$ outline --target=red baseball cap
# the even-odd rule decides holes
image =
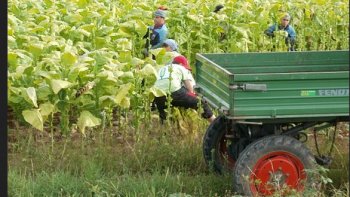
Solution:
[[[191,71],[192,71],[191,67],[189,65],[187,60],[184,56],[180,55],[181,56],[178,56],[173,59],[173,63],[181,64],[183,66],[187,69]]]

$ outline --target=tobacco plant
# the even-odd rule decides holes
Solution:
[[[39,130],[47,130],[53,132],[53,126],[59,126],[62,134],[68,134],[76,125],[83,134],[90,127],[97,127],[103,131],[117,121],[121,126],[121,119],[133,126],[136,132],[141,132],[141,126],[151,121],[150,103],[158,92],[152,88],[156,78],[157,69],[164,64],[163,59],[164,52],[156,51],[157,61],[147,58],[143,59],[142,51],[146,41],[142,38],[146,34],[147,26],[152,25],[152,15],[155,9],[162,4],[169,8],[166,21],[169,31],[169,37],[178,41],[180,53],[186,56],[194,71],[195,53],[223,53],[287,51],[283,34],[279,34],[271,39],[263,33],[269,26],[278,22],[281,13],[288,12],[292,17],[291,24],[297,32],[297,51],[316,50],[341,50],[349,48],[349,1],[329,0],[286,1],[278,0],[269,1],[259,0],[211,1],[197,0],[166,1],[162,0],[154,1],[72,0],[45,0],[41,1],[27,0],[9,0],[8,7],[8,105],[14,112],[17,118]],[[225,8],[217,13],[212,12],[218,3],[224,4]]]

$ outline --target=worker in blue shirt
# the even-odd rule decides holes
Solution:
[[[153,26],[149,26],[146,35],[143,37],[147,39],[147,40],[143,54],[148,57],[148,50],[151,49],[161,48],[163,44],[164,40],[166,40],[168,35],[168,30],[165,23],[166,13],[167,8],[161,7],[154,13],[154,24]]]
[[[273,37],[275,36],[274,33],[276,30],[276,26],[278,29],[279,30],[283,30],[286,32],[286,36],[285,41],[286,45],[289,46],[289,51],[295,51],[296,35],[296,33],[293,27],[290,25],[289,24],[291,18],[289,14],[285,14],[281,19],[280,24],[275,24],[271,26],[266,30],[265,29],[265,34],[269,36],[269,37]]]

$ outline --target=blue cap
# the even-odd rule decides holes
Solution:
[[[164,10],[158,9],[159,10],[155,11],[154,15],[157,16],[161,16],[159,17],[165,18],[166,16],[166,12]]]
[[[176,42],[174,41],[176,40],[171,39],[167,39],[163,42],[163,46],[165,44],[169,46],[172,50],[173,51],[177,51],[178,50],[178,46]]]

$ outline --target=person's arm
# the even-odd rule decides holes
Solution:
[[[192,83],[193,78],[192,73],[188,70],[183,67],[184,66],[179,66],[180,69],[182,73],[182,81],[184,85],[184,86],[189,92],[194,93],[196,92],[194,92],[193,81]]]
[[[275,25],[270,26],[267,30],[266,29],[264,33],[268,36],[273,37],[274,35],[274,33],[273,33],[275,30]]]
[[[288,33],[291,41],[295,41],[296,37],[296,33],[293,27],[289,26],[289,30]]]
[[[288,31],[288,36],[290,43],[290,49],[288,50],[292,51],[295,51],[296,35],[296,33],[293,27],[289,26]]]
[[[194,91],[191,80],[184,80],[183,83],[184,81],[184,85],[187,90],[192,93],[194,93]]]

